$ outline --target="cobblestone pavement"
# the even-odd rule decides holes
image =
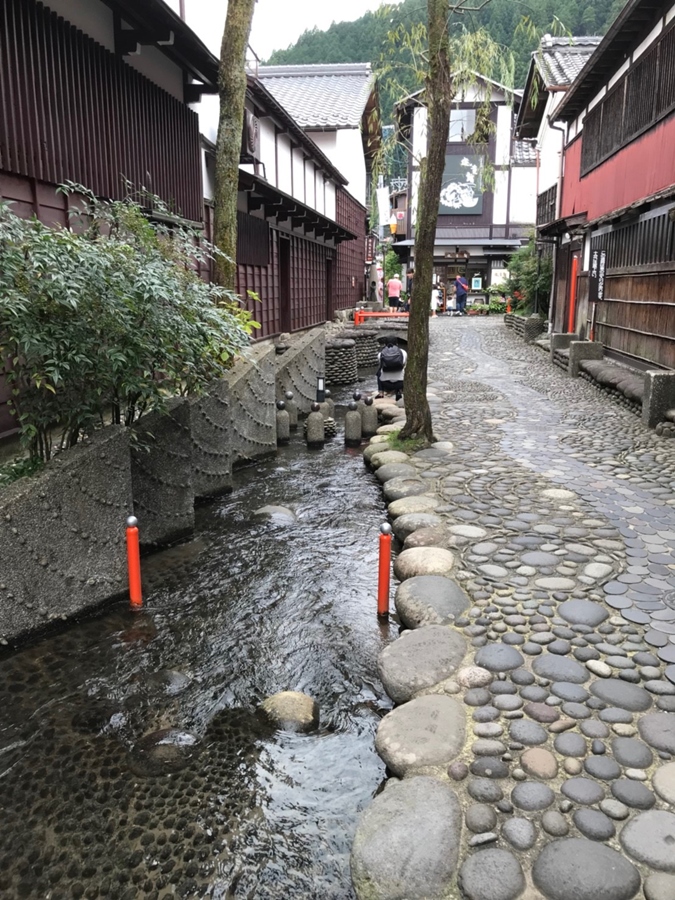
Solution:
[[[353,850],[354,883],[360,898],[375,884],[386,885],[376,896],[387,897],[393,857],[408,855],[398,874],[410,897],[467,897],[471,900],[631,900],[675,900],[675,443],[654,435],[631,413],[582,380],[567,378],[540,349],[525,345],[498,320],[433,321],[429,388],[438,445],[409,459],[395,453],[379,459],[366,450],[383,484],[395,533],[406,543],[397,560],[397,611],[410,631],[381,654],[379,670],[387,691],[400,705],[381,723],[376,746],[395,778],[364,815]],[[427,820],[417,839],[403,826],[422,810]],[[389,871],[376,862],[379,839],[389,843]]]

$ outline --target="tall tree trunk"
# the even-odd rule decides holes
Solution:
[[[254,8],[256,0],[229,0],[220,56],[219,79],[220,112],[216,151],[214,234],[213,242],[229,259],[216,258],[215,277],[219,284],[234,292],[236,287],[237,203],[239,166],[240,160],[246,89],[247,84],[245,62]]]
[[[404,389],[406,413],[406,423],[400,434],[401,438],[421,436],[430,441],[434,440],[431,414],[426,395],[429,351],[429,313],[432,284],[434,246],[449,124],[452,89],[449,55],[448,21],[449,9],[448,0],[427,0],[428,19],[429,70],[426,82],[426,104],[428,112],[428,134],[427,155],[422,165],[415,239],[415,274],[408,333],[408,360],[406,368]]]

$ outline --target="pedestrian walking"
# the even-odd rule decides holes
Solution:
[[[466,315],[466,305],[469,286],[465,276],[458,274],[455,280],[456,297],[457,315]]]
[[[403,288],[403,284],[398,273],[388,280],[387,285],[388,304],[391,309],[398,309],[400,305],[401,292]]]

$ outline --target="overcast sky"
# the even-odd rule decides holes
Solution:
[[[254,16],[250,44],[261,60],[267,59],[274,49],[284,49],[294,42],[306,30],[315,27],[324,30],[334,21],[351,21],[382,5],[383,0],[339,0],[338,4],[322,0],[257,0]],[[212,51],[218,55],[227,6],[226,2],[219,3],[214,0],[186,0],[186,16],[188,25],[193,28]],[[178,8],[178,0],[169,0],[171,7]]]

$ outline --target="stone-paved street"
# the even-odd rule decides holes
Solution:
[[[365,814],[354,846],[353,871],[358,895],[392,877],[392,857],[407,857],[397,872],[410,896],[455,897],[455,887],[471,900],[515,900],[520,897],[554,900],[675,900],[675,444],[648,431],[635,416],[584,381],[568,379],[540,349],[526,345],[499,321],[443,318],[431,322],[430,396],[438,445],[408,459],[397,453],[374,461],[397,536],[406,542],[394,568],[402,583],[396,594],[397,611],[410,631],[381,654],[379,668],[385,687],[399,705],[380,725],[376,747],[396,776],[418,775],[389,785]],[[396,826],[421,812],[415,838]],[[379,840],[389,843],[388,867],[377,863]]]

